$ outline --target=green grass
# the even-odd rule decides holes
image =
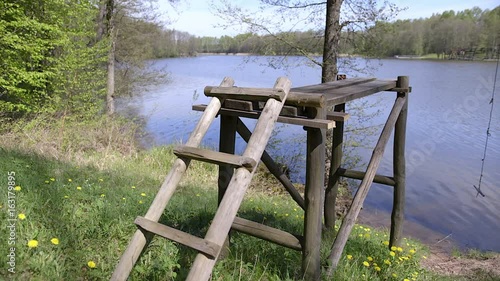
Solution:
[[[147,151],[138,150],[126,135],[135,130],[123,129],[122,125],[103,120],[81,126],[57,123],[46,125],[36,120],[3,132],[0,142],[0,223],[1,231],[0,244],[1,280],[108,280],[136,228],[133,222],[136,217],[144,215],[175,158],[170,147],[160,147]],[[425,257],[426,248],[414,241],[405,240],[401,249],[390,250],[387,246],[387,232],[356,226],[352,232],[333,280],[447,280],[419,268],[419,260]],[[239,233],[232,233],[230,250],[225,259],[216,263],[211,280],[301,280],[301,253]],[[203,237],[215,212],[217,203],[216,185],[217,166],[208,164],[193,162],[159,222],[198,236]],[[289,196],[280,195],[277,188],[269,186],[270,178],[260,170],[239,211],[239,216],[297,234],[302,233],[304,213]],[[134,268],[130,280],[184,280],[196,255],[193,250],[161,238],[154,238]],[[15,192],[15,209],[11,211],[15,221],[15,274],[7,272],[10,252],[8,222],[10,208],[8,185],[21,187]],[[325,234],[321,250],[324,267],[333,241],[332,235]],[[15,180],[9,183],[8,172],[15,172]],[[38,242],[37,247],[29,248],[28,243],[34,239]],[[94,150],[80,144],[93,143]]]

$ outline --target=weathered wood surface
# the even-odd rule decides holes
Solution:
[[[169,173],[166,177],[145,216],[146,219],[157,222],[163,213],[165,208],[176,189],[177,186],[189,165],[190,160],[176,159]],[[134,234],[112,275],[111,280],[114,281],[122,280],[123,281],[127,279],[132,269],[144,248],[153,236],[138,229]],[[186,144],[187,146],[198,147],[202,139],[221,107],[221,101],[217,98],[212,98],[197,125],[191,134]],[[230,87],[234,85],[234,80],[226,76],[221,83],[221,86]]]
[[[334,270],[337,266],[346,243],[349,236],[361,209],[370,187],[372,183],[381,160],[392,131],[400,113],[406,102],[406,97],[397,97],[395,103],[387,120],[377,143],[373,151],[373,153],[368,165],[365,176],[360,186],[357,191],[352,203],[342,223],[332,247],[331,252],[328,258],[330,264],[327,275],[331,276]]]
[[[226,99],[223,104],[223,108],[226,108],[239,110],[250,111],[254,110],[253,105],[254,104],[250,101],[246,101],[230,99]]]
[[[219,146],[219,151],[221,152],[233,154],[235,153],[236,129],[237,117],[233,116],[221,115],[220,118]],[[218,176],[218,206],[222,200],[224,194],[234,173],[234,167],[228,165],[219,165]],[[224,244],[218,258],[223,259],[227,256],[229,252],[230,240],[230,233],[228,236],[224,243]]]
[[[338,170],[341,165],[343,154],[343,144],[344,126],[344,122],[338,122],[332,133],[332,146],[330,166],[327,186],[325,192],[324,215],[325,226],[328,231],[334,231],[334,229],[336,218],[336,201],[338,193],[339,183],[340,175],[339,177]],[[345,103],[334,106],[334,112],[341,113],[345,112]]]
[[[250,171],[245,168],[238,168],[234,174],[206,235],[205,239],[219,245],[223,244],[231,227],[237,212],[247,189],[255,172],[256,168]],[[284,103],[274,99],[269,99],[263,112],[258,120],[253,133],[243,154],[244,157],[249,157],[253,159],[257,162],[261,157],[266,145],[273,131],[275,123]],[[203,254],[198,254],[195,259],[187,278],[190,281],[205,281],[209,279],[216,260]],[[283,100],[287,98],[291,82],[285,78],[280,78],[276,83],[274,89],[281,89],[284,94]]]
[[[307,134],[306,163],[305,209],[304,238],[302,266],[305,280],[319,280],[321,273],[321,263],[320,254],[322,226],[322,221],[324,198],[325,156],[326,130],[311,128],[306,128]],[[317,118],[322,119],[326,118],[326,110],[322,109],[318,109]]]
[[[134,222],[138,226],[147,231],[161,236],[168,239],[179,243],[201,252],[213,258],[215,257],[220,250],[220,246],[211,242],[176,229],[144,218],[139,216]]]
[[[394,137],[393,160],[394,165],[393,172],[395,184],[393,194],[393,207],[391,217],[390,246],[400,246],[402,241],[405,203],[405,181],[406,177],[405,156],[406,129],[408,105],[408,94],[404,92],[398,92],[398,97],[405,98],[405,103],[400,113],[395,125]],[[409,77],[405,76],[399,76],[397,82],[397,88],[405,89],[409,87]]]
[[[232,225],[232,229],[236,230],[243,233],[283,246],[296,250],[301,251],[302,247],[300,241],[301,238],[284,231],[271,227],[248,220],[242,218],[236,217]]]
[[[365,176],[366,173],[361,171],[357,171],[348,169],[339,168],[337,172],[339,176],[353,179],[362,180]],[[394,186],[395,185],[395,181],[393,177],[392,177],[381,175],[376,174],[373,181],[375,183],[382,184],[390,186]]]
[[[324,94],[326,106],[330,106],[345,103],[352,100],[360,98],[382,91],[394,88],[396,85],[396,80],[373,80],[365,81],[361,80],[358,84],[351,85],[343,87],[338,87],[337,85],[348,82],[355,79],[348,79],[344,80],[310,86],[295,88],[291,90],[294,92],[307,93],[311,94],[318,93]]]
[[[275,99],[281,101],[283,101],[285,97],[285,93],[279,89],[257,88],[233,87],[218,87],[206,86],[204,90],[205,95],[211,97],[217,97],[227,99],[233,99],[251,101],[266,101],[269,99]]]
[[[303,209],[305,209],[305,203],[303,198],[299,192],[294,186],[293,184],[284,172],[278,166],[269,154],[264,149],[261,159],[268,169],[270,173],[274,175],[278,180],[285,188],[295,202]],[[248,142],[251,136],[251,132],[239,118],[238,120],[236,128],[239,135],[247,142]]]
[[[277,120],[279,123],[283,123],[302,126],[306,127],[326,129],[331,129],[335,127],[335,121],[331,120],[317,119],[312,119],[297,117],[291,117],[279,116]],[[222,108],[219,113],[223,115],[236,116],[246,118],[257,119],[261,116],[261,112],[248,111],[244,111],[231,109],[226,109]],[[207,105],[193,105],[192,109],[196,111],[204,111]]]
[[[343,122],[347,121],[350,117],[351,116],[347,113],[343,112],[328,112],[326,117],[327,120],[331,120],[339,122]]]
[[[173,153],[177,156],[182,158],[183,157],[204,162],[211,163],[219,165],[223,165],[227,164],[236,168],[240,167],[244,167],[249,169],[253,169],[257,164],[257,163],[254,159],[247,157],[231,154],[204,149],[196,148],[194,147],[182,146],[183,145],[174,147]]]
[[[292,91],[312,93],[322,93],[326,87],[327,89],[334,90],[349,87],[364,83],[370,82],[376,80],[376,78],[368,77],[370,78],[355,78],[340,80],[324,83],[293,88],[292,87]]]

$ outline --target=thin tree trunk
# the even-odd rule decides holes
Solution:
[[[114,97],[115,89],[115,77],[114,73],[115,67],[115,38],[113,35],[113,27],[111,30],[110,38],[111,42],[111,46],[108,58],[107,69],[107,87],[106,106],[106,110],[108,115],[113,115],[115,111]]]
[[[336,76],[338,73],[337,62],[339,42],[340,34],[341,30],[340,19],[340,11],[343,1],[344,0],[327,0],[326,5],[326,12],[325,35],[323,54],[322,79],[322,83],[334,81],[336,80]]]

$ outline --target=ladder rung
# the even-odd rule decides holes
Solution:
[[[178,146],[174,148],[174,154],[180,157],[184,157],[200,161],[221,165],[228,165],[236,167],[244,167],[250,170],[252,170],[257,164],[255,160],[251,158],[242,156],[219,152],[209,150],[186,146]]]
[[[147,219],[139,216],[135,219],[134,223],[143,229],[147,231],[184,245],[203,253],[214,259],[216,258],[221,248],[222,247],[214,243],[187,233]]]
[[[348,120],[350,116],[348,113],[331,111],[327,113],[327,119],[339,122],[344,122]]]
[[[283,101],[285,96],[285,92],[280,89],[258,88],[231,87],[217,87],[207,86],[204,90],[205,96],[233,99],[251,101],[266,101],[271,98],[275,99],[279,101]]]

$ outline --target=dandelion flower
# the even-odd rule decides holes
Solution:
[[[76,188],[77,190],[81,190],[83,188],[81,186],[77,186]]]
[[[389,255],[390,253],[390,256],[394,257],[395,256],[395,252],[394,251],[390,251]]]
[[[384,264],[391,265],[391,263],[387,258],[385,261],[384,259]]]
[[[38,245],[38,241],[36,240],[30,240],[27,244],[29,248],[36,248]]]
[[[347,255],[347,259],[350,260],[352,260],[353,256],[351,255]]]
[[[72,182],[72,179],[70,178],[69,177],[68,182]]]
[[[21,191],[22,187],[21,189],[21,186],[15,186],[14,189],[16,191]]]
[[[20,213],[19,215],[18,213],[18,217],[21,221],[22,220],[26,219],[26,215],[24,213]]]
[[[404,250],[400,247],[396,247],[398,248],[396,249],[398,252],[402,252]]]
[[[383,241],[383,243],[382,241],[383,245],[388,246],[389,245],[389,241]]]
[[[105,194],[101,194],[100,197],[105,197]]]
[[[64,198],[69,198],[69,196],[67,195],[65,195]]]
[[[409,252],[411,253],[409,254],[415,254],[416,252],[416,250],[415,249],[411,249]]]
[[[377,266],[374,268],[376,271],[381,271],[381,268]]]
[[[96,263],[94,261],[90,260],[87,264],[89,268],[95,268],[96,267]]]
[[[137,188],[135,186],[131,186],[132,190],[133,189]]]
[[[427,259],[427,257],[426,256],[422,256],[422,258]]]
[[[59,244],[59,239],[57,238],[53,238],[50,240],[52,244],[57,245]]]
[[[50,178],[50,181],[55,181],[55,178]]]
[[[404,281],[411,281],[409,279],[405,278]]]
[[[368,255],[367,260],[371,262],[372,260],[373,262],[373,259],[370,255],[369,257]]]
[[[393,246],[390,248],[392,252],[393,250],[394,252],[397,251],[397,247],[396,246]]]
[[[43,181],[47,184],[49,184],[51,182],[47,180]]]
[[[368,239],[369,237],[370,239],[370,233],[366,233],[365,232],[364,237]]]
[[[97,179],[101,182],[103,182],[103,179],[101,178]]]
[[[138,203],[141,204],[144,202],[141,200],[139,200]]]
[[[395,273],[392,273],[392,277],[396,278],[397,277],[399,276]]]
[[[197,197],[201,197],[200,196],[199,192],[198,194],[196,194]],[[143,192],[143,194],[144,194],[144,193]]]
[[[368,261],[364,261],[363,264],[364,266],[369,267],[370,265]]]
[[[126,200],[125,196],[124,198],[123,196],[122,200]]]
[[[141,193],[140,195],[144,197],[146,196],[146,193]]]

